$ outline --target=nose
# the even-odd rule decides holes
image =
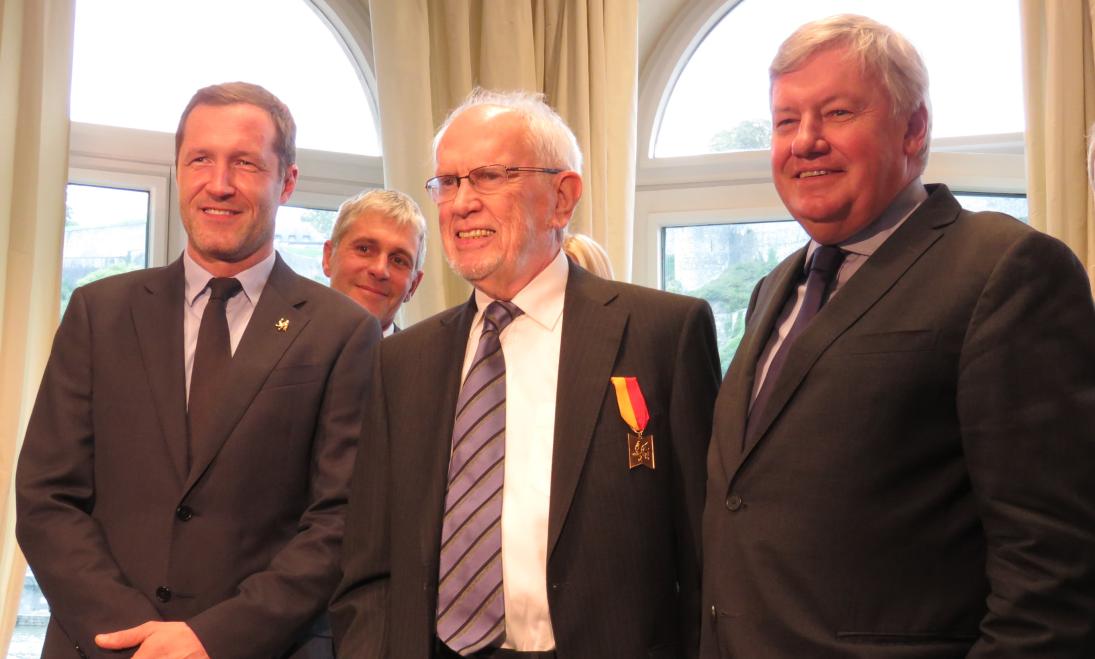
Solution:
[[[480,194],[472,186],[469,179],[464,178],[460,181],[454,197],[450,203],[452,212],[459,216],[464,216],[481,208],[481,201]]]
[[[818,118],[811,116],[805,116],[800,119],[795,136],[791,145],[792,155],[801,158],[809,158],[824,154],[828,151],[829,146],[824,137],[822,121]]]
[[[380,280],[388,280],[390,273],[388,266],[388,258],[386,254],[381,253],[369,259],[366,266],[367,272],[374,278]]]
[[[231,167],[225,163],[218,163],[210,173],[210,177],[206,185],[207,190],[211,196],[221,198],[231,196],[235,191]]]

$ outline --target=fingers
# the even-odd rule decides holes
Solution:
[[[139,645],[154,632],[158,622],[150,621],[138,626],[113,632],[96,635],[95,640],[96,644],[103,649],[116,650],[130,648]]]

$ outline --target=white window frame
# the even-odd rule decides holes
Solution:
[[[680,11],[644,63],[640,76],[637,127],[638,154],[635,211],[633,282],[659,288],[662,281],[662,236],[664,227],[744,222],[790,220],[773,186],[767,151],[756,151],[656,158],[652,156],[656,134],[674,85],[696,49],[711,31],[741,0],[691,0]],[[1018,133],[970,137],[932,139],[929,161],[923,177],[924,182],[944,182],[955,192],[1010,194],[1026,194],[1024,134]]]

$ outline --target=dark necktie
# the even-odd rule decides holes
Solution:
[[[452,438],[452,453],[449,466],[440,556],[437,620],[437,636],[452,650],[462,655],[474,653],[496,641],[505,630],[501,554],[501,523],[505,441],[505,365],[499,335],[522,311],[510,302],[496,301],[487,306],[483,316],[483,329],[472,363],[459,394]]]
[[[749,425],[760,416],[772,393],[791,347],[796,339],[811,321],[825,303],[832,283],[847,253],[838,247],[830,245],[823,245],[815,250],[807,277],[806,288],[802,304],[790,330],[772,359],[759,392],[751,407],[746,428],[746,437],[749,437]]]
[[[188,456],[188,466],[198,444],[205,440],[210,424],[217,414],[218,388],[223,383],[231,358],[230,334],[226,314],[227,302],[243,288],[236,278],[213,278],[209,283],[210,295],[203,313],[199,329],[191,376],[188,404],[188,424],[190,445]]]

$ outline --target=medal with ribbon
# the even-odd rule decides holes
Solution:
[[[636,377],[611,377],[611,381],[615,389],[621,417],[634,433],[627,434],[628,469],[645,466],[653,470],[655,466],[654,436],[644,435],[649,419],[648,408]]]

